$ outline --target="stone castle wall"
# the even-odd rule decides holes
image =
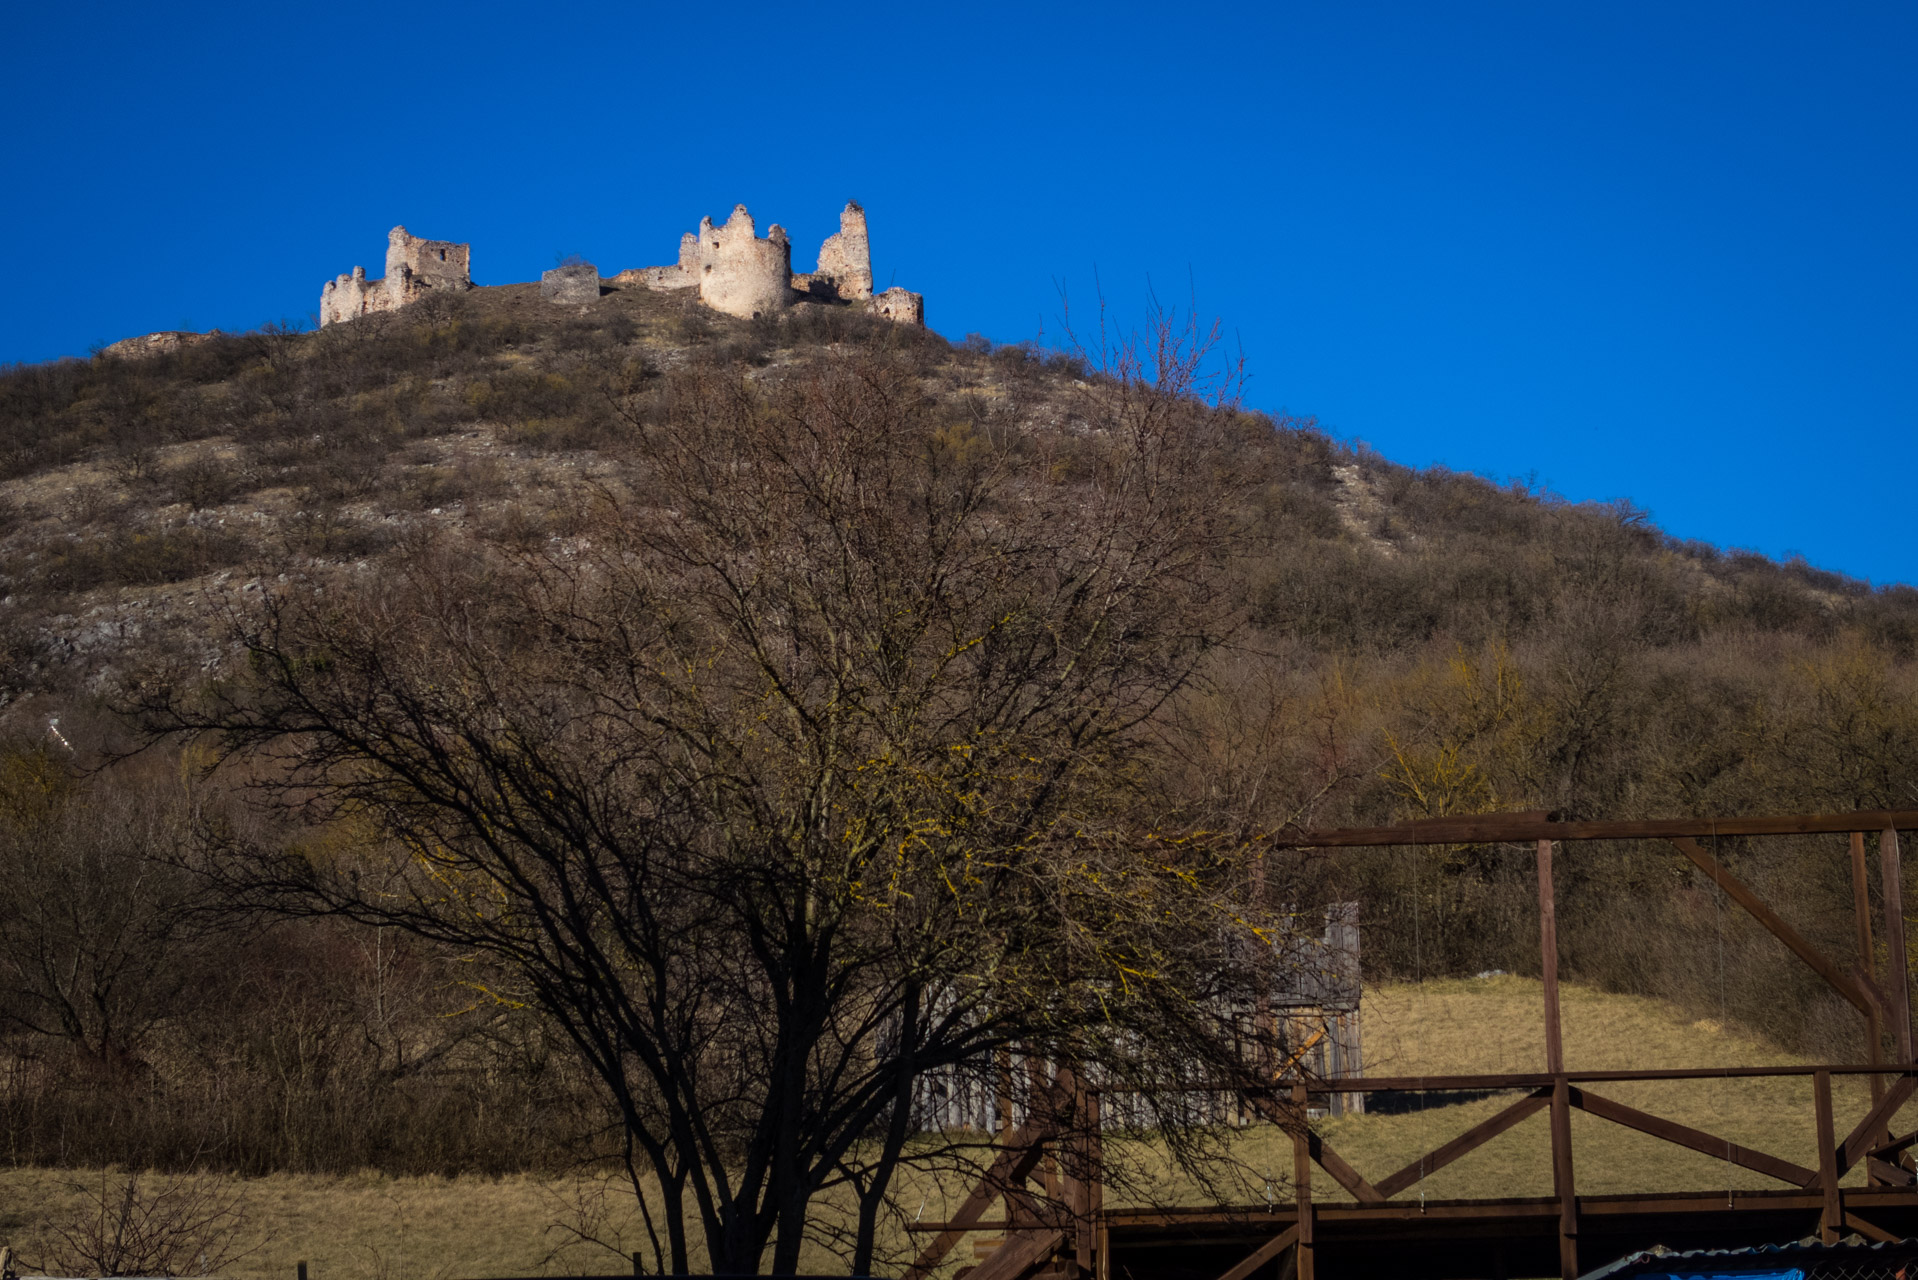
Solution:
[[[471,287],[470,264],[470,245],[430,240],[413,236],[401,225],[390,232],[385,267],[387,277],[409,275],[421,288],[462,289]]]
[[[383,279],[369,279],[360,265],[324,285],[320,306],[321,327],[370,314],[398,310],[434,290],[462,291],[472,287],[470,276],[470,245],[428,240],[410,235],[402,225],[390,231]]]
[[[613,287],[664,290],[698,287],[700,300],[717,310],[744,318],[777,313],[801,301],[862,305],[883,318],[923,327],[923,297],[898,288],[875,297],[866,211],[856,202],[848,202],[840,216],[840,229],[822,244],[815,272],[794,275],[790,269],[790,240],[776,223],[763,239],[757,238],[751,214],[739,204],[723,226],[715,227],[710,218],[702,220],[699,230],[683,237],[677,265],[627,269],[610,278]]]
[[[815,272],[794,275],[788,234],[776,223],[761,238],[745,205],[737,205],[722,226],[704,217],[697,231],[682,236],[677,264],[623,270],[606,281],[615,288],[696,289],[702,303],[722,313],[748,319],[778,314],[800,301],[859,306],[894,322],[924,326],[923,297],[895,287],[875,297],[867,217],[859,203],[849,201],[840,214],[840,229],[822,243]],[[362,266],[325,284],[319,312],[322,326],[401,308],[434,291],[471,289],[470,245],[414,237],[402,226],[390,231],[383,279],[369,279]],[[585,304],[598,296],[599,276],[582,271],[547,272],[541,294],[550,299]]]
[[[900,288],[894,287],[872,297],[869,306],[873,313],[883,318],[899,323],[921,328],[925,327],[923,295]]]

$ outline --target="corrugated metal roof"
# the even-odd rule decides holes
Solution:
[[[1580,1280],[1603,1280],[1635,1274],[1674,1274],[1681,1271],[1696,1275],[1712,1274],[1741,1275],[1804,1269],[1821,1264],[1850,1260],[1887,1262],[1899,1258],[1918,1258],[1918,1239],[1871,1243],[1855,1235],[1830,1246],[1812,1238],[1781,1245],[1769,1244],[1742,1248],[1675,1251],[1658,1248],[1640,1251],[1588,1273]]]

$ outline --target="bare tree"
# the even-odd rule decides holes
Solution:
[[[795,1271],[815,1196],[849,1180],[860,1203],[849,1263],[870,1270],[879,1213],[911,1132],[913,1082],[940,1067],[988,1068],[1009,1045],[1060,1062],[1098,1062],[1109,1078],[1148,1081],[1238,1062],[1222,1001],[1260,988],[1272,953],[1232,857],[1109,835],[1136,820],[1137,776],[1151,768],[1152,722],[1232,627],[1217,580],[1233,503],[1230,436],[1179,376],[1118,381],[1083,435],[1027,434],[929,416],[910,373],[869,356],[836,356],[770,385],[725,371],[677,376],[655,413],[633,415],[635,469],[580,537],[517,554],[421,544],[369,586],[306,578],[234,620],[248,674],[210,687],[155,688],[146,709],[157,729],[210,732],[290,814],[365,832],[364,840],[228,838],[215,869],[248,902],[282,912],[333,912],[419,934],[492,961],[506,977],[491,997],[539,1009],[569,1036],[618,1109],[630,1173],[658,1266],[685,1272],[695,1228],[714,1272]]]
[[[102,1172],[98,1184],[72,1183],[70,1188],[81,1193],[86,1206],[80,1214],[53,1227],[53,1243],[38,1265],[64,1275],[110,1277],[211,1276],[259,1249],[262,1242],[251,1235],[247,1200],[235,1187],[211,1173],[171,1179]]]
[[[114,1073],[133,1066],[146,1031],[177,1008],[179,995],[192,981],[195,938],[185,913],[198,887],[178,863],[190,825],[190,799],[184,787],[121,776],[84,780],[71,764],[52,752],[36,748],[7,755],[0,792],[0,1027],[9,1024],[71,1045],[91,1064]]]

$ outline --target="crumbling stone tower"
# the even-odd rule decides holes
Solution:
[[[698,288],[701,301],[727,314],[748,318],[783,311],[799,301],[850,303],[895,322],[924,327],[923,296],[896,288],[875,297],[866,214],[860,205],[850,201],[840,215],[840,230],[823,243],[815,272],[795,275],[790,272],[790,245],[786,232],[775,223],[765,239],[757,239],[747,207],[738,204],[724,226],[715,228],[709,218],[702,220],[699,231],[683,236],[677,265],[627,269],[609,280],[615,288],[639,287],[656,290]]]
[[[390,231],[383,279],[369,280],[363,267],[355,266],[350,274],[343,274],[323,287],[320,309],[321,327],[372,313],[394,311],[435,290],[463,291],[472,287],[470,275],[470,245],[429,240],[413,236],[401,225]]]
[[[783,310],[791,304],[792,284],[790,244],[785,229],[774,223],[765,238],[757,238],[753,219],[744,205],[739,203],[723,226],[715,228],[709,216],[702,219],[697,235],[697,283],[701,301],[723,313],[749,319]],[[682,241],[682,264],[686,256]]]
[[[849,302],[860,301],[873,297],[870,247],[865,214],[858,202],[848,202],[840,216],[840,231],[828,237],[822,245],[814,274],[794,276],[793,285],[798,291],[829,299]]]

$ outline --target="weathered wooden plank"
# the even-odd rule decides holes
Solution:
[[[1251,1106],[1265,1118],[1283,1126],[1290,1124],[1301,1130],[1309,1160],[1317,1163],[1347,1191],[1362,1203],[1383,1204],[1387,1198],[1311,1130],[1304,1113],[1306,1087],[1302,1082],[1294,1085],[1295,1109],[1289,1113],[1270,1097],[1255,1094],[1247,1096]],[[1295,1142],[1300,1139],[1300,1134],[1295,1133]]]
[[[1571,1083],[1760,1078],[1773,1077],[1807,1077],[1825,1069],[1835,1076],[1868,1075],[1898,1076],[1918,1075],[1918,1063],[1908,1067],[1875,1067],[1852,1063],[1762,1066],[1569,1071],[1562,1074]],[[1510,1072],[1476,1074],[1356,1077],[1307,1084],[1314,1095],[1349,1092],[1396,1092],[1529,1089],[1549,1086],[1556,1077],[1547,1072]],[[1186,1093],[1202,1091],[1183,1086],[1157,1090],[1114,1088],[1105,1091],[1115,1096],[1137,1093]]]

